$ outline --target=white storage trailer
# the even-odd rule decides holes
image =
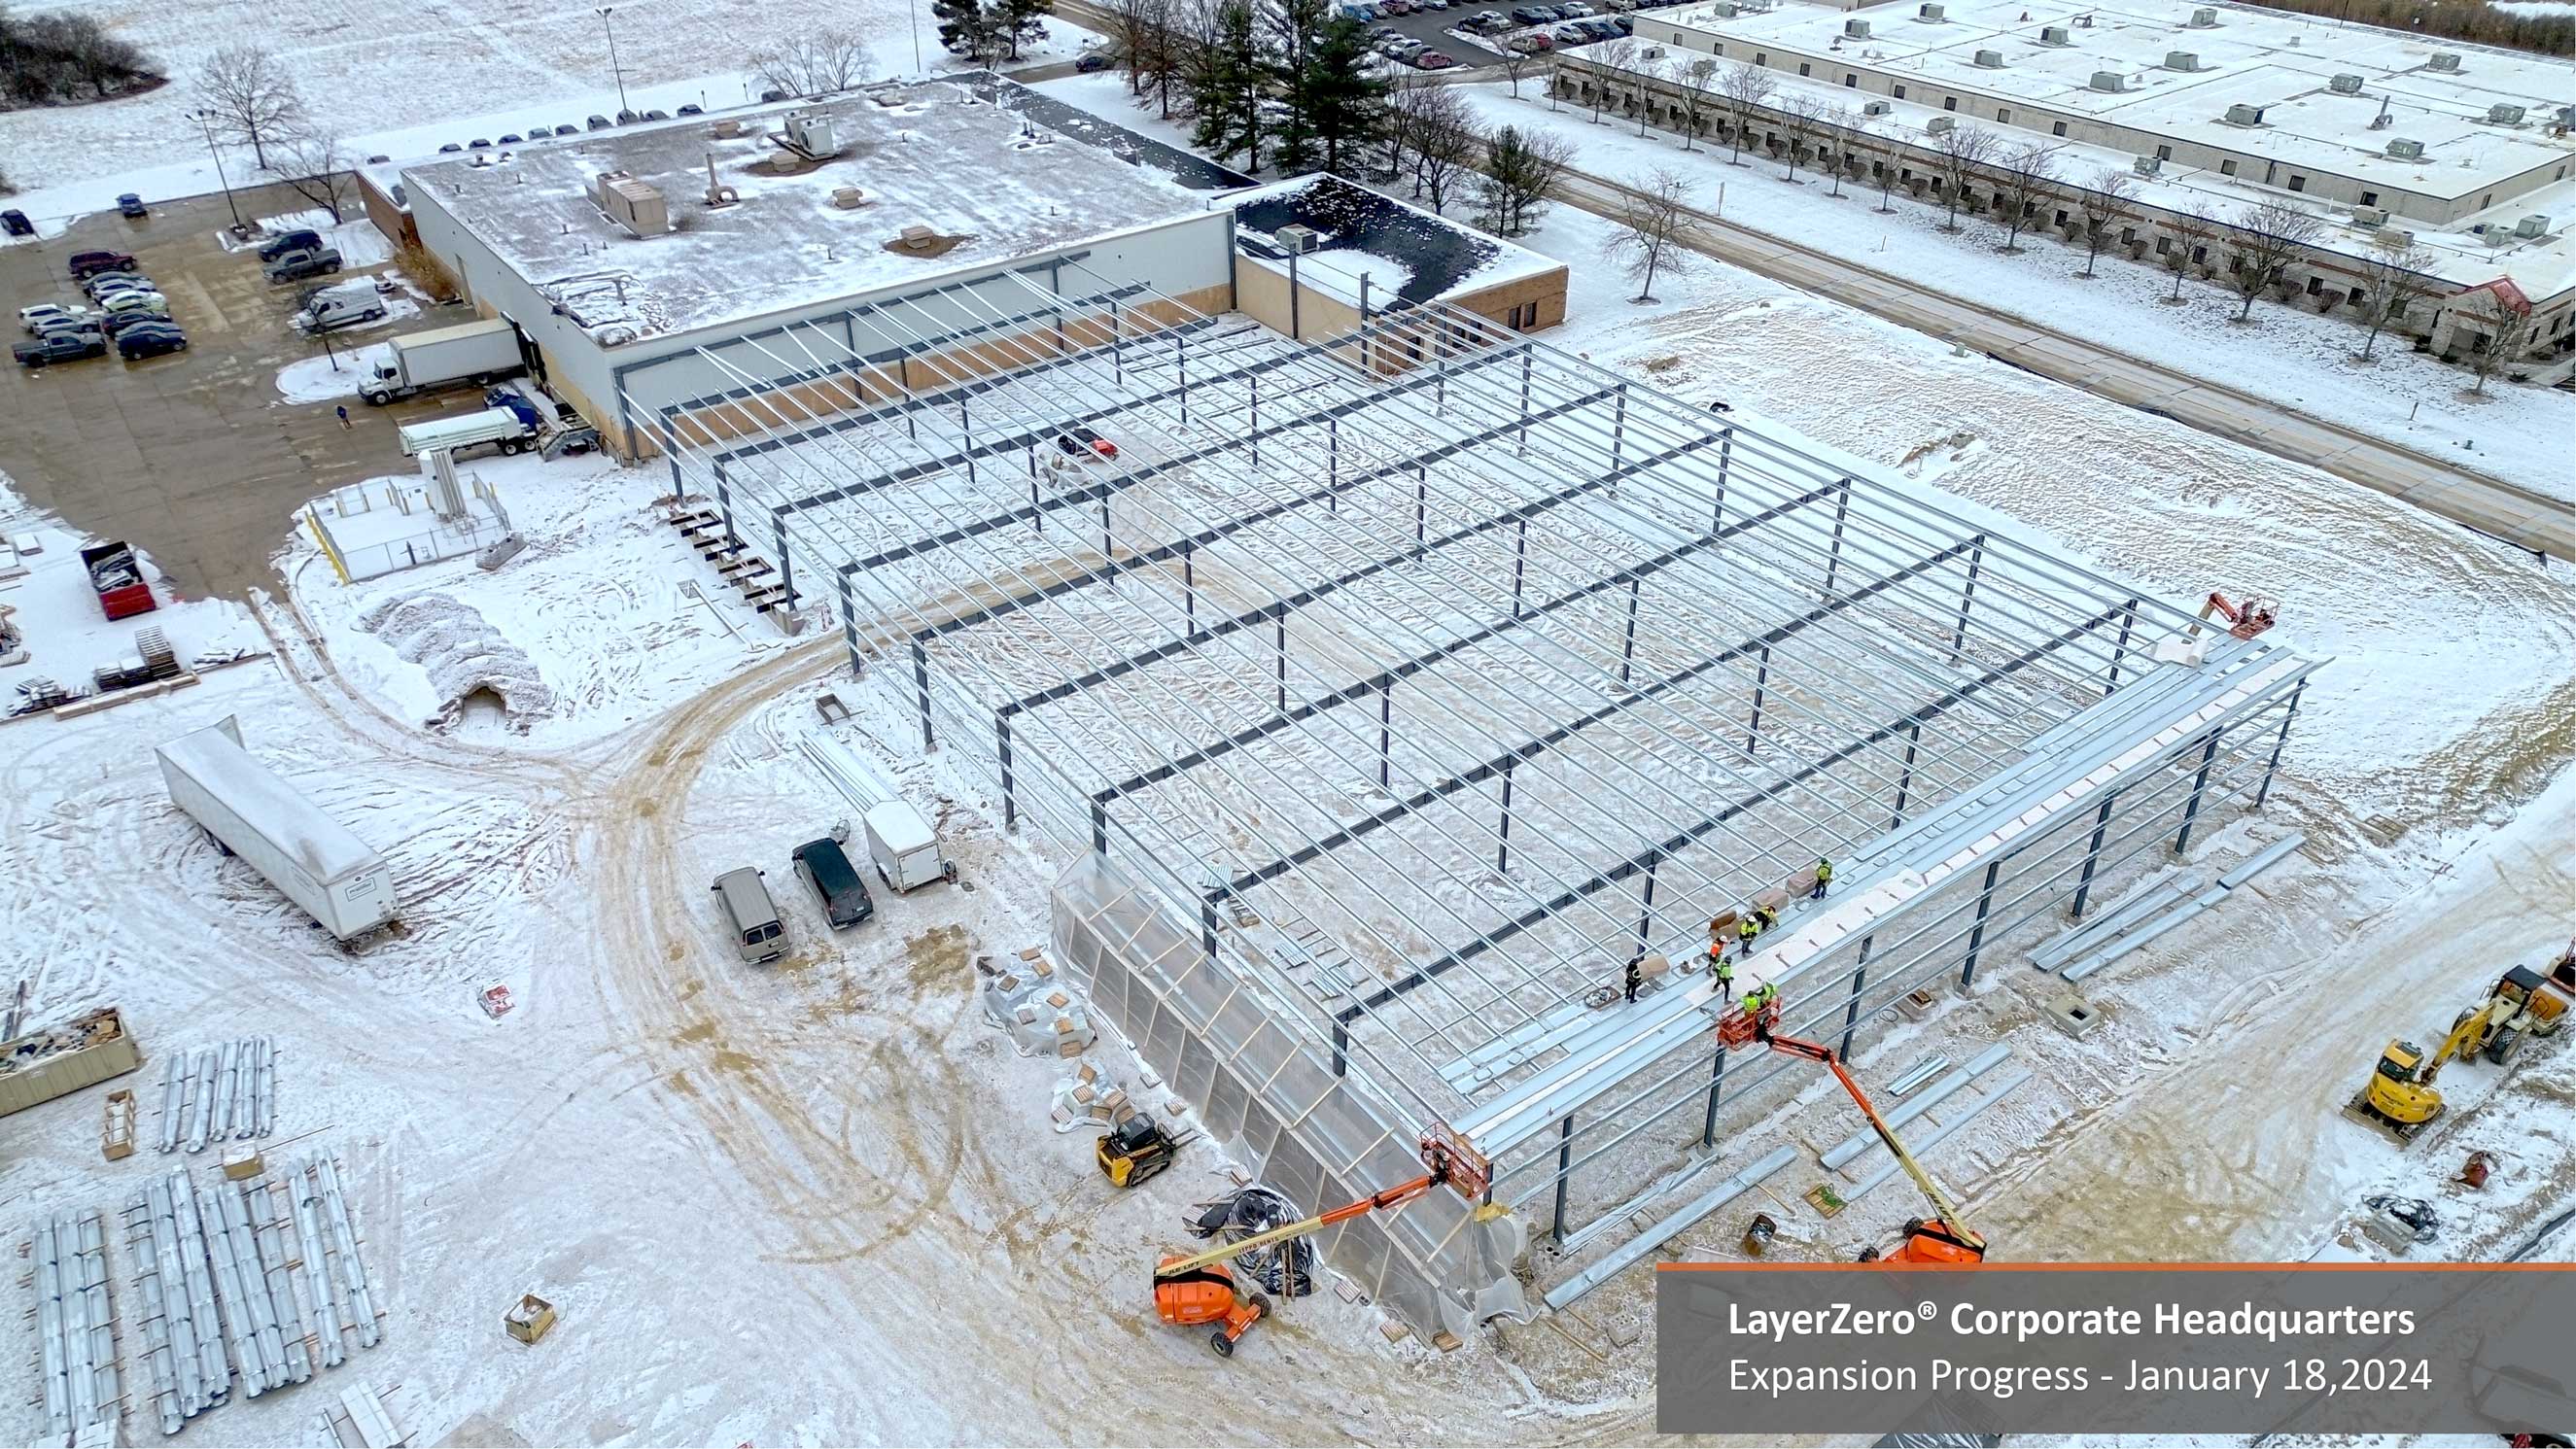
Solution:
[[[402,453],[410,457],[434,451],[455,452],[478,444],[494,443],[502,453],[515,454],[534,444],[538,431],[513,409],[497,407],[458,416],[435,419],[397,428]]]
[[[242,747],[237,719],[229,718],[159,746],[156,751],[172,801],[230,853],[242,858],[340,940],[348,940],[393,920],[397,909],[391,866],[382,857]]]
[[[886,883],[899,893],[948,878],[949,867],[942,857],[934,830],[915,807],[897,800],[879,803],[866,811],[863,818],[868,849],[874,865]]]
[[[387,356],[361,385],[361,395],[369,404],[382,405],[427,388],[470,379],[480,384],[517,373],[525,366],[516,328],[508,320],[496,318],[390,338],[385,345]]]

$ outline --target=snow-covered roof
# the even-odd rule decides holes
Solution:
[[[231,719],[193,731],[157,747],[164,764],[190,777],[319,882],[328,885],[382,864],[379,854],[246,751],[229,730],[237,727]]]
[[[525,279],[583,321],[621,323],[618,341],[695,330],[802,304],[864,294],[1202,210],[1202,199],[1162,176],[1026,123],[956,85],[934,82],[885,88],[830,101],[783,105],[568,138],[403,170],[413,203],[437,205]],[[594,195],[600,176],[621,171],[659,192],[669,208],[670,231],[642,236],[604,214]],[[826,119],[836,152],[820,163],[797,159],[773,140],[796,111]],[[889,250],[907,227],[927,227],[937,240],[914,250]],[[710,172],[739,202],[708,206]],[[835,196],[856,187],[863,203],[844,209]]]
[[[1564,263],[1323,172],[1237,194],[1230,200],[1236,212],[1239,244],[1256,255],[1285,258],[1274,233],[1293,223],[1319,233],[1315,250],[1300,256],[1301,281],[1358,300],[1364,275],[1369,296],[1378,304],[1421,303],[1454,298],[1563,268]]]
[[[2549,129],[2575,96],[2563,60],[2204,0],[2125,0],[2103,6],[2049,0],[1944,0],[1938,20],[1924,17],[1916,0],[1894,0],[1852,11],[1799,2],[1727,16],[1719,4],[1659,14],[1658,19],[1730,40],[1765,43],[1958,93],[2012,100],[2421,194],[2455,198],[2576,156],[2576,147]],[[2392,138],[2422,142],[2422,159],[2396,159],[2385,154]],[[2499,104],[2523,108],[2521,121],[2504,125],[2487,119]],[[2227,121],[2235,105],[2261,109],[2259,126]],[[2093,88],[2101,71],[2124,78],[2118,92]],[[2178,54],[2193,57],[2196,70],[2168,66]],[[2338,75],[2357,79],[2355,91],[2335,91]],[[1870,27],[1865,38],[1845,33],[1854,20]],[[2448,55],[2456,69],[2436,69],[2436,55]],[[1979,52],[1991,52],[2000,65],[1978,65]],[[2214,25],[2193,24],[2200,12],[2215,14]]]

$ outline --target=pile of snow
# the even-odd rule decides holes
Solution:
[[[514,729],[524,733],[534,720],[554,713],[555,697],[529,656],[502,636],[476,609],[442,593],[426,593],[384,602],[359,618],[360,626],[426,672],[439,703],[438,712],[426,723],[436,729],[450,728],[459,720],[470,696],[487,691],[499,700]]]
[[[278,370],[275,384],[285,402],[301,404],[326,402],[355,396],[361,382],[372,369],[391,355],[384,343],[358,349],[339,348],[335,353],[307,357],[287,364]]]

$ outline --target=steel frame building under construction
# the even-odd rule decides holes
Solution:
[[[1907,996],[1975,982],[2236,812],[2264,804],[2311,662],[2259,640],[2201,631],[2191,615],[1956,511],[1933,492],[1754,420],[1711,413],[1469,315],[1427,306],[1375,317],[1343,336],[1299,342],[1072,263],[1049,275],[961,282],[754,339],[762,366],[731,391],[650,411],[678,493],[713,498],[735,536],[776,559],[790,590],[837,605],[854,667],[901,691],[923,740],[1074,861],[1057,890],[1056,945],[1105,1015],[1283,1190],[1317,1206],[1412,1175],[1424,1132],[1448,1132],[1491,1163],[1490,1215],[1451,1201],[1342,1227],[1323,1249],[1380,1301],[1427,1332],[1519,1308],[1517,1222],[1575,1252],[1611,1234],[1661,1178],[1726,1161],[1729,1128],[1778,1109],[1803,1067],[1717,1048],[1704,940],[1713,915],[1837,865],[1830,897],[1794,900],[1738,977],[1780,986],[1788,1028],[1851,1046]],[[1630,959],[1660,953],[1676,965],[1633,1003],[1614,992]]]

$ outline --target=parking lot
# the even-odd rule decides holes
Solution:
[[[1511,29],[1480,37],[1482,44],[1447,33],[1468,18],[1488,8],[1508,15],[1522,0],[1458,0],[1446,11],[1423,9],[1406,16],[1385,16],[1363,23],[1371,30],[1387,25],[1409,38],[1421,41],[1457,61],[1457,69],[1438,73],[1447,75],[1496,63],[1500,57],[1495,53],[1509,36],[1529,27],[1514,25]],[[1397,75],[1414,73],[1415,67],[1400,63],[1392,67]],[[1605,15],[1612,13],[1609,7],[1595,2],[1595,9]],[[1552,23],[1535,28],[1552,31],[1557,27]]]
[[[183,352],[128,364],[111,355],[32,369],[11,366],[0,386],[0,467],[25,499],[100,537],[126,539],[147,551],[183,594],[241,597],[252,587],[275,587],[269,556],[281,545],[296,506],[338,484],[406,469],[395,439],[396,424],[456,409],[455,396],[418,399],[384,410],[351,404],[352,428],[343,431],[330,403],[286,404],[274,386],[278,368],[321,349],[287,324],[300,288],[268,285],[252,250],[228,251],[223,244],[232,215],[223,195],[153,205],[149,218],[128,221],[112,211],[80,220],[61,237],[0,248],[0,292],[9,313],[38,302],[84,303],[64,264],[74,252],[96,249],[131,252],[164,294],[191,346]],[[235,193],[245,218],[302,211],[309,204],[280,187]],[[342,348],[363,346],[398,331],[441,324],[434,312],[390,328],[368,328],[334,336]]]

